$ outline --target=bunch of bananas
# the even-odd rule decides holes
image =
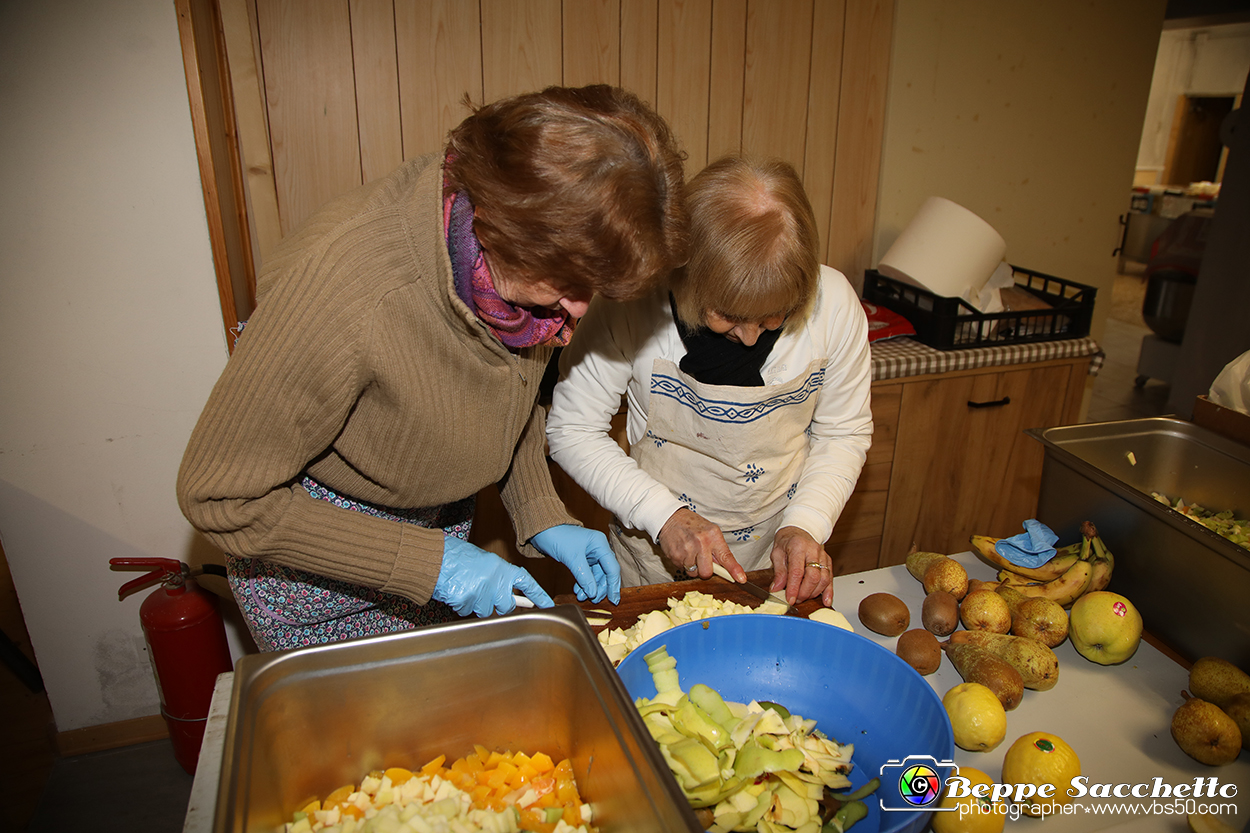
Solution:
[[[1049,598],[1067,608],[1085,593],[1105,589],[1110,581],[1115,559],[1099,536],[1093,522],[1085,521],[1081,526],[1082,541],[1059,549],[1051,560],[1036,568],[1024,567],[1010,562],[996,551],[995,545],[999,538],[979,535],[971,536],[973,551],[983,562],[999,570],[996,584],[1009,585],[1024,595]]]

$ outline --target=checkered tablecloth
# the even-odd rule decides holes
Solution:
[[[872,380],[876,381],[984,367],[1000,366],[1086,356],[1090,357],[1089,374],[1096,375],[1104,362],[1105,352],[1090,338],[1063,340],[963,349],[940,350],[932,348],[910,338],[896,338],[875,342],[871,345],[872,359]]]

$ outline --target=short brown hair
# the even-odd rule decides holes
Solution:
[[[815,295],[819,275],[818,238],[814,215],[799,177],[791,165],[778,159],[758,160],[736,155],[714,161],[688,183],[686,193],[691,226],[689,262],[672,277],[671,286],[679,317],[690,327],[705,326],[705,314],[710,310],[731,321],[758,320],[772,316],[804,314]]]
[[[553,87],[479,107],[449,135],[448,187],[467,192],[477,211],[474,227],[484,249],[514,272],[531,279],[546,279],[565,286],[587,288],[614,300],[639,297],[685,261],[689,226],[683,200],[683,157],[665,121],[631,92],[604,84],[579,88]]]

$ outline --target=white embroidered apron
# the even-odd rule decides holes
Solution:
[[[777,386],[744,387],[702,384],[683,372],[671,360],[655,359],[651,380],[646,433],[630,448],[630,454],[647,473],[667,487],[692,511],[720,527],[737,561],[748,571],[771,566],[770,552],[783,510],[793,495],[807,457],[811,422],[825,375],[825,363],[815,360],[793,380]],[[675,570],[646,533],[613,525],[609,536],[621,566],[624,586],[671,581]]]

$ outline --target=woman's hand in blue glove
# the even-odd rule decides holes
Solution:
[[[473,614],[483,618],[495,612],[502,614],[512,612],[517,607],[512,591],[519,590],[539,607],[552,607],[555,603],[527,571],[494,554],[481,549],[457,537],[445,536],[442,566],[431,597],[450,606],[462,616]]]
[[[589,599],[597,603],[606,597],[614,604],[619,604],[621,587],[620,567],[603,533],[570,524],[565,524],[549,528],[533,536],[529,541],[539,550],[563,564],[570,570],[576,583],[575,596],[582,601]]]

